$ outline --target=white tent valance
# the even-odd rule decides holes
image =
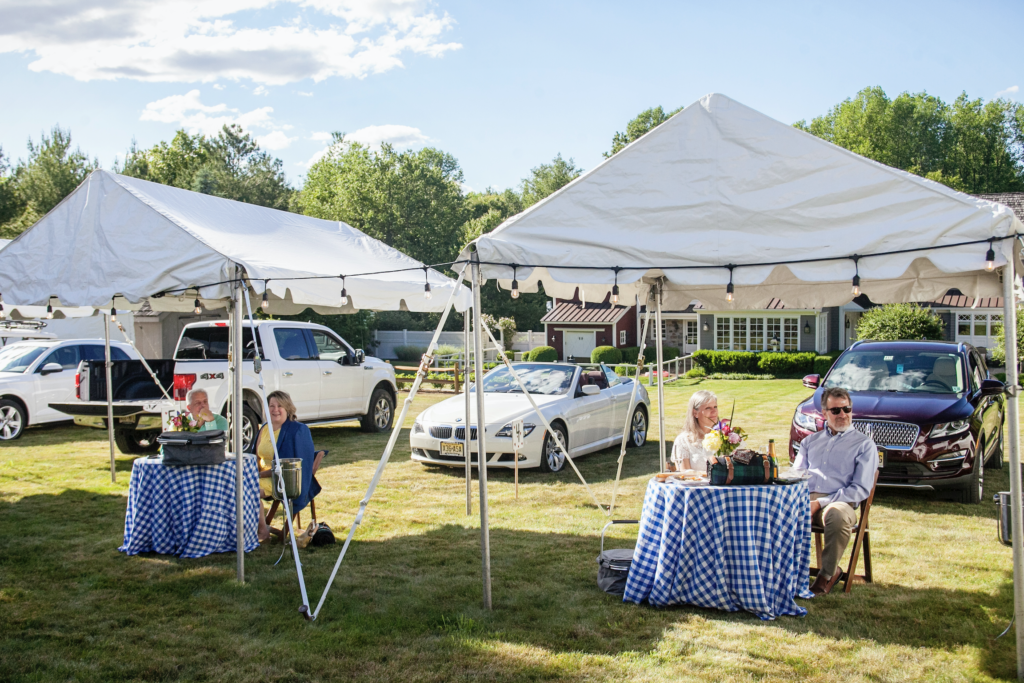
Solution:
[[[34,226],[0,250],[0,290],[8,301],[22,304],[108,307],[115,295],[118,308],[137,307],[146,296],[154,310],[191,310],[198,286],[204,306],[221,306],[230,298],[236,265],[242,268],[255,294],[261,295],[267,281],[271,313],[293,314],[310,307],[321,313],[350,313],[360,309],[440,312],[453,286],[460,288],[455,307],[464,311],[471,301],[469,291],[446,276],[342,222],[329,221],[210,196],[102,171],[97,171]],[[341,306],[339,276],[344,274],[348,303]],[[426,299],[423,292],[429,277],[433,297]]]
[[[1001,295],[998,268],[1020,251],[1015,238],[994,240],[995,271],[985,271],[988,240],[1024,233],[1024,226],[1006,207],[951,190],[940,184],[873,162],[757,112],[722,95],[712,94],[701,99],[556,193],[476,240],[484,278],[495,278],[508,290],[514,274],[520,291],[535,291],[540,280],[549,296],[569,297],[581,285],[588,300],[601,300],[617,281],[622,301],[632,301],[642,282],[664,277],[664,304],[670,308],[683,307],[694,298],[717,310],[760,308],[776,297],[790,306],[814,308],[844,304],[852,299],[852,278],[859,273],[862,290],[875,302],[931,300],[953,286],[974,297]],[[726,299],[731,264],[734,291],[732,303]]]

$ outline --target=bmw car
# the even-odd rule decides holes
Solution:
[[[634,385],[631,378],[621,377],[605,365],[582,366],[566,363],[527,363],[512,365],[534,400],[573,458],[621,444]],[[514,467],[516,456],[512,440],[512,422],[523,420],[526,445],[519,454],[519,468],[539,468],[544,472],[559,472],[565,465],[565,458],[508,369],[502,366],[491,371],[482,378],[485,397],[485,429],[488,467]],[[430,465],[465,466],[463,443],[466,433],[465,396],[459,395],[432,406],[419,415],[414,424],[410,439],[413,460]],[[650,410],[650,399],[642,384],[638,387],[636,403],[629,418],[628,446],[641,446],[646,442]],[[471,400],[470,463],[478,463],[475,386]]]

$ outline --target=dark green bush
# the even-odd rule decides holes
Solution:
[[[943,339],[943,324],[941,318],[932,311],[915,303],[895,303],[872,308],[863,313],[858,324],[857,333],[859,339],[870,339],[887,341],[900,340]]]
[[[633,346],[635,347],[624,347],[620,348],[622,355],[622,363],[636,364],[639,352],[639,347]]]
[[[702,349],[694,352],[693,357],[694,363],[703,368],[709,373],[755,373],[758,369],[758,355],[764,355],[751,352],[723,351],[717,351]]]
[[[823,377],[828,373],[835,361],[835,358],[828,356],[822,356],[820,355],[815,357],[813,368],[813,372]]]
[[[776,353],[766,352],[758,354],[757,368],[763,372],[778,377],[803,375],[813,373],[817,354],[813,352],[783,353]]]
[[[686,378],[702,378],[706,376],[707,372],[700,366],[695,366],[685,373]]]
[[[590,359],[592,363],[602,363],[614,365],[622,362],[622,352],[617,348],[610,346],[597,346],[591,353]]]
[[[426,347],[400,345],[394,347],[394,352],[398,360],[405,361],[413,361],[417,362],[421,360],[422,355],[427,351]]]
[[[535,348],[529,352],[529,361],[534,362],[552,362],[557,361],[557,351],[553,347],[547,346],[541,346]]]
[[[663,360],[666,361],[673,360],[680,356],[680,351],[678,347],[666,346],[663,349]],[[650,354],[645,354],[653,357],[656,352],[654,348]]]

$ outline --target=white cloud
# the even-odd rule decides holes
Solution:
[[[222,84],[216,83],[212,86],[217,90],[225,90],[226,88],[227,87]]]
[[[330,142],[332,139],[332,134],[328,132],[315,132],[309,136],[309,140],[324,142]]]
[[[261,147],[268,150],[275,151],[287,148],[298,137],[288,137],[283,131],[274,131],[266,135],[260,136],[256,139]]]
[[[313,97],[315,93],[311,92],[297,91],[298,96],[309,97]]]
[[[996,99],[1008,97],[1012,98],[1016,96],[1019,91],[1019,86],[1014,85],[1007,88],[996,93],[994,97]]]
[[[35,59],[28,64],[32,71],[64,74],[81,81],[127,79],[152,82],[211,82],[221,79],[247,79],[272,86],[311,78],[317,82],[333,76],[362,78],[403,66],[402,55],[421,54],[436,57],[462,46],[441,39],[455,23],[447,14],[434,12],[428,0],[171,0],[156,2],[137,0],[0,0],[3,18],[0,24],[0,52],[30,53]],[[253,24],[254,10],[290,5],[301,13],[300,18],[275,25]]]
[[[247,130],[255,128],[271,130],[290,129],[292,126],[282,126],[275,123],[271,115],[273,111],[273,107],[263,107],[243,113],[224,104],[208,106],[200,102],[200,90],[193,90],[183,95],[174,95],[147,104],[140,117],[144,121],[153,121],[178,125],[193,133],[215,134],[226,124],[236,123]],[[282,139],[276,138],[277,143]]]
[[[262,95],[266,96],[269,95],[269,91],[264,86],[260,85],[255,88],[252,95]]]
[[[345,136],[346,141],[358,142],[373,148],[379,147],[381,143],[390,143],[396,147],[403,148],[422,146],[431,140],[417,128],[401,125],[388,124],[384,125],[365,127]]]

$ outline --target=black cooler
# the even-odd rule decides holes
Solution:
[[[597,558],[598,568],[598,585],[604,592],[621,597],[624,593],[629,571],[631,566],[634,549],[604,549],[604,536],[608,527],[614,524],[638,524],[638,520],[614,520],[606,524],[601,533],[601,552]]]
[[[209,430],[197,432],[188,432],[170,431],[161,433],[157,440],[162,447],[163,457],[162,461],[164,465],[179,466],[204,465],[217,465],[226,461],[226,442],[224,430]]]

